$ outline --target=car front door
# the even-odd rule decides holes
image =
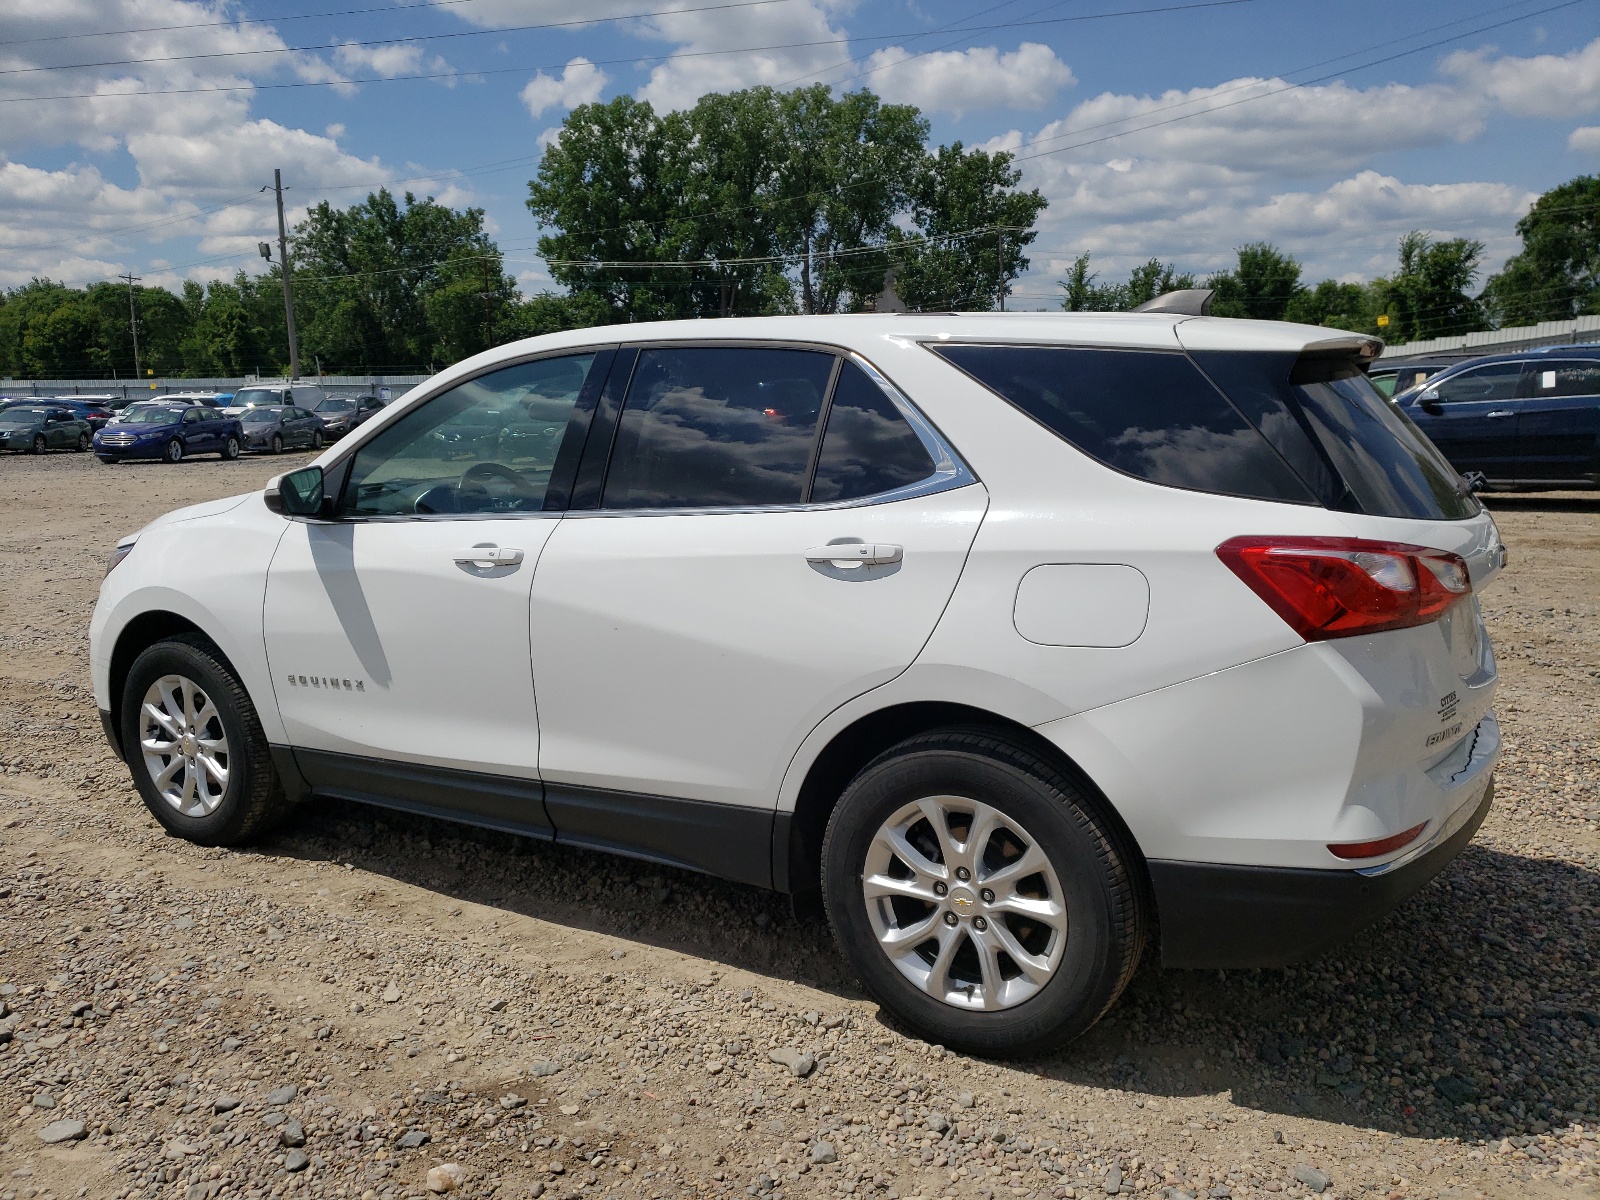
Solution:
[[[190,407],[184,411],[181,422],[181,431],[186,453],[191,454],[207,452],[215,449],[216,438],[212,426],[206,419],[204,410],[197,407]]]
[[[1585,360],[1536,361],[1530,364],[1518,418],[1519,476],[1530,479],[1580,481],[1600,471],[1600,358]]]
[[[801,741],[830,710],[905,671],[928,638],[949,598],[986,507],[987,496],[921,418],[853,359],[829,350],[745,345],[656,347],[621,351],[599,405],[573,501],[548,543],[533,582],[532,647],[541,718],[541,773],[557,838],[685,864],[754,883],[771,883],[770,857],[763,850],[784,772]]]
[[[1517,404],[1523,368],[1521,362],[1501,362],[1467,370],[1426,387],[1406,408],[1409,414],[1460,473],[1476,471],[1491,479],[1517,478]]]
[[[531,360],[488,372],[430,398],[357,448],[326,477],[338,496],[335,520],[292,523],[270,566],[265,599],[265,638],[279,710],[303,773],[322,790],[428,809],[462,809],[504,828],[548,831],[537,787],[539,738],[530,661],[529,597],[534,568],[568,493],[557,460],[564,442],[582,437],[584,384],[597,360],[602,374],[609,350]],[[452,433],[464,425],[517,431],[535,422],[551,436],[479,442],[476,456],[458,454]]]
[[[73,429],[70,416],[65,410],[56,409],[48,412],[43,426],[47,447],[58,448],[68,444],[69,430]]]

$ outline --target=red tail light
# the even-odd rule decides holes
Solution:
[[[1352,860],[1382,856],[1400,848],[1415,840],[1427,826],[1425,822],[1389,837],[1365,842],[1328,844],[1328,848],[1331,853],[1339,858]]]
[[[1427,624],[1472,591],[1466,562],[1453,553],[1406,544],[1333,537],[1239,537],[1220,545],[1216,551],[1219,558],[1308,642]]]

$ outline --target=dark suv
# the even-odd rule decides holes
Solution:
[[[1396,400],[1464,476],[1476,473],[1488,482],[1527,488],[1588,488],[1600,486],[1600,344],[1544,347],[1474,359],[1450,368]]]

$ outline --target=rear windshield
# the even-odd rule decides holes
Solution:
[[[1108,466],[1132,476],[1173,487],[1282,502],[1316,503],[1315,495],[1275,448],[1181,352],[1040,346],[946,345],[929,347],[1069,443]]]

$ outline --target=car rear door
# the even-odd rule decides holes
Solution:
[[[1529,479],[1582,481],[1600,472],[1600,358],[1530,362],[1524,387],[1525,398],[1518,402],[1517,445],[1520,477]]]
[[[1518,475],[1517,418],[1523,363],[1501,362],[1470,369],[1436,382],[1422,391],[1406,408],[1412,418],[1459,472],[1477,471],[1491,479],[1513,479]]]
[[[905,671],[926,642],[952,592],[986,507],[987,495],[915,411],[856,362],[831,350],[786,346],[677,345],[620,351],[586,448],[574,502],[547,544],[533,583],[532,649],[541,720],[540,769],[557,838],[686,864],[750,882],[770,883],[770,861],[758,848],[771,821],[782,776],[799,743],[831,709]]]

